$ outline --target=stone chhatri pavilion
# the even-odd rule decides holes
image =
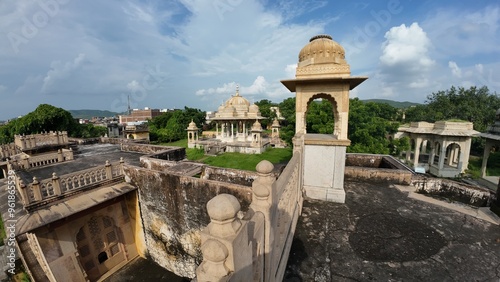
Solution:
[[[219,107],[212,120],[216,125],[215,138],[203,140],[199,140],[197,130],[196,124],[191,123],[187,129],[188,135],[188,148],[204,148],[206,153],[215,154],[222,152],[234,152],[254,154],[255,153],[262,153],[270,144],[268,139],[262,137],[262,127],[259,120],[266,119],[260,115],[259,107],[255,104],[251,104],[248,100],[241,96],[238,86],[234,95]]]
[[[421,167],[427,172],[439,177],[455,177],[462,173],[467,169],[469,158],[472,137],[480,133],[472,129],[474,124],[470,122],[440,121],[435,123],[421,122],[413,122],[408,126],[403,126],[398,129],[399,133],[396,137],[401,137],[408,136],[411,140],[412,147],[406,152],[406,158],[407,162],[413,165],[414,169]]]
[[[344,178],[346,147],[350,145],[350,141],[347,136],[349,107],[349,92],[364,81],[368,77],[354,77],[350,75],[350,67],[345,58],[345,51],[343,47],[332,39],[330,35],[318,35],[311,38],[309,43],[303,47],[299,54],[298,63],[295,79],[280,81],[292,92],[296,92],[296,141],[304,137],[304,166],[310,168],[304,171],[303,180],[303,186],[309,198],[340,202],[345,202]],[[306,134],[306,118],[310,103],[316,99],[327,99],[333,105],[334,126],[333,135],[317,134]]]

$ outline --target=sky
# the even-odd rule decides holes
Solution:
[[[98,1],[54,0],[0,1],[0,120],[5,120],[32,112],[39,104],[46,103],[69,110],[92,109],[125,112],[129,100],[132,108],[198,108],[205,111],[213,111],[233,94],[239,84],[240,94],[252,102],[268,99],[276,103],[293,96],[279,81],[294,77],[299,52],[315,34],[328,34],[343,46],[353,76],[369,76],[368,80],[353,90],[349,95],[363,99],[386,99],[424,103],[429,94],[452,87],[487,86],[492,93],[500,93],[500,2],[480,0],[473,1],[457,0],[428,1],[422,0],[331,1],[311,0],[116,0]]]

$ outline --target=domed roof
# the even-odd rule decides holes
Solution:
[[[253,125],[252,124],[252,129],[250,130],[255,131],[262,131],[262,127],[259,121],[257,119]]]
[[[256,104],[252,104],[251,106],[250,104],[249,111],[249,112],[253,113],[257,113],[259,112],[259,108]]]
[[[226,101],[226,106],[244,106],[249,107],[250,105],[249,101],[241,96],[240,97],[239,90],[237,87],[236,94]]]
[[[187,129],[190,130],[198,130],[197,126],[196,125],[193,120],[189,123],[189,124]]]
[[[323,63],[348,64],[345,60],[345,51],[343,47],[339,44],[337,42],[333,41],[331,36],[327,35],[318,35],[311,38],[309,43],[303,47],[299,54],[299,63],[306,60],[310,59],[314,59],[314,64]]]

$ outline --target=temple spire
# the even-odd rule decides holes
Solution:
[[[240,96],[239,93],[239,86],[237,83],[236,88],[236,92],[235,96]]]

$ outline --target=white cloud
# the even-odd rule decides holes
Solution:
[[[71,76],[71,73],[80,67],[83,63],[85,59],[85,54],[79,54],[73,61],[69,61],[63,64],[59,61],[55,61],[51,63],[51,70],[48,71],[46,75],[43,79],[43,84],[41,90],[42,93],[47,93],[53,85],[59,81]]]
[[[453,75],[459,78],[462,77],[462,72],[460,68],[458,67],[457,63],[453,61],[449,61],[448,65],[451,70]]]
[[[294,78],[296,74],[296,72],[297,64],[290,64],[285,67],[286,78]]]
[[[500,8],[496,5],[478,8],[476,11],[453,9],[454,8],[443,9],[439,9],[425,20],[422,25],[428,32],[428,36],[432,39],[439,54],[443,56],[467,56],[490,52],[498,52],[498,47],[500,43],[499,29],[500,21]]]
[[[418,68],[426,68],[433,65],[434,61],[429,58],[428,53],[431,43],[425,32],[422,29],[416,22],[407,27],[404,23],[400,26],[391,28],[385,35],[386,40],[382,46],[383,52],[382,56],[380,58],[381,63],[387,66],[405,65],[405,67]]]

